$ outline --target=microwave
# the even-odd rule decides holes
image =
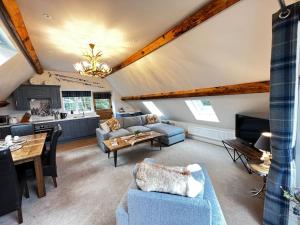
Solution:
[[[9,123],[9,115],[0,115],[0,125],[8,125]]]

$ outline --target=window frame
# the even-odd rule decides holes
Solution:
[[[77,96],[75,97],[62,97],[63,108],[66,112],[70,113],[72,110],[70,110],[66,109],[65,103],[65,99],[68,98],[74,98],[75,100],[75,110],[73,110],[73,115],[74,114],[80,114],[84,112],[85,113],[93,112],[93,101],[92,96]],[[79,103],[79,99],[82,98],[89,98],[90,100],[90,108],[91,109],[87,110],[80,111]]]
[[[188,99],[190,100],[185,100],[185,102],[188,108],[193,115],[196,120],[201,121],[210,122],[219,123],[220,121],[210,101],[206,99]],[[209,107],[209,109],[204,109],[205,107]],[[200,101],[201,105],[199,105],[199,103]],[[206,110],[206,112],[203,111]],[[201,108],[202,106],[202,110]]]
[[[143,103],[145,107],[149,110],[151,114],[155,114],[156,115],[159,117],[164,116],[163,112],[155,105],[153,101],[145,101],[141,102]]]

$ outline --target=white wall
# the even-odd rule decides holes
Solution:
[[[36,85],[59,85],[62,92],[63,91],[81,91],[104,92],[112,92],[113,109],[114,113],[121,107],[129,111],[135,110],[125,102],[120,100],[120,96],[118,92],[114,90],[108,82],[104,79],[97,78],[93,77],[83,77],[76,73],[72,73],[52,71],[45,71],[42,75],[36,74],[30,78],[29,83]],[[11,104],[6,107],[0,109],[0,115],[11,114],[18,117],[23,115],[25,111],[16,111],[11,97],[7,99]],[[90,83],[94,82],[94,86],[87,85],[83,83],[73,82],[62,80],[64,79],[75,81],[75,79],[71,79],[69,78],[85,79]],[[54,75],[57,74],[64,76],[61,80],[59,77]]]
[[[184,34],[180,37],[134,63],[108,77],[109,82],[123,96],[146,94],[158,92],[185,90],[204,87],[210,87],[258,81],[269,80],[270,74],[271,41],[272,31],[272,14],[279,9],[278,2],[273,0],[245,0],[236,4]],[[196,121],[186,106],[183,99],[154,100],[155,104],[162,110],[169,119],[196,123],[230,129],[234,127],[234,113],[248,113],[262,114],[267,118],[269,111],[269,94],[253,94],[249,95],[216,96],[204,98],[210,100],[220,120],[219,124]],[[135,101],[128,101],[134,106],[143,108],[141,102]],[[294,1],[286,1],[289,3]]]

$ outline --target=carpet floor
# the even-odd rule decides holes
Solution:
[[[155,158],[158,162],[170,165],[179,165],[184,166],[193,163],[200,163],[205,164],[211,178],[228,225],[239,225],[244,224],[251,225],[262,224],[263,199],[251,197],[249,191],[254,187],[261,186],[262,178],[255,175],[249,175],[240,162],[234,164],[224,148],[194,140],[188,139],[186,141],[169,147],[164,147],[160,152],[156,146],[152,149],[148,143],[121,151],[118,158],[118,168],[113,167],[113,158],[108,159],[106,154],[99,150],[97,145],[82,146],[79,148],[75,145],[69,149],[65,146],[60,146],[61,151],[57,153],[58,179],[58,188],[53,187],[52,179],[45,178],[47,196],[38,200],[35,193],[35,184],[32,180],[29,184],[30,192],[30,199],[23,198],[22,204],[24,225],[115,225],[115,210],[121,198],[131,181],[131,170],[135,163],[147,157]],[[0,225],[6,225],[17,224],[15,212],[0,217]]]

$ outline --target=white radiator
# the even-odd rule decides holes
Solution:
[[[176,125],[185,129],[187,133],[188,137],[202,141],[211,143],[219,145],[222,145],[222,140],[227,139],[233,139],[235,138],[235,134],[234,130],[230,129],[217,128],[215,127],[204,126],[196,124],[186,123],[182,122],[172,121]]]

